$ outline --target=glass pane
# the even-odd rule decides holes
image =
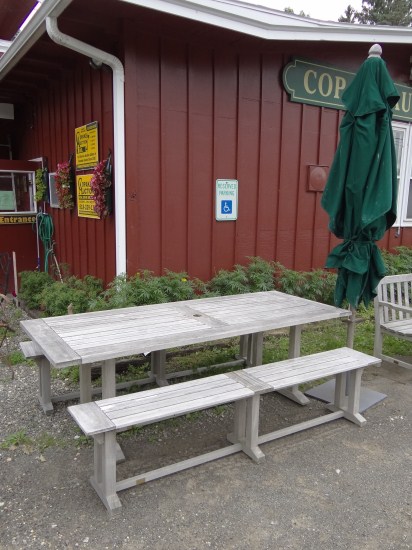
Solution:
[[[0,211],[5,212],[34,212],[33,189],[33,173],[17,172],[0,172]]]
[[[408,198],[407,209],[406,218],[408,219],[412,219],[412,182],[411,180],[409,181]]]
[[[404,132],[403,130],[393,129],[394,140],[397,162],[397,174],[399,179],[400,174],[400,170],[402,157],[404,138]]]

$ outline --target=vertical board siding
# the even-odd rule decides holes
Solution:
[[[187,267],[187,247],[188,237],[187,233],[188,205],[188,74],[186,45],[164,40],[161,49],[160,77],[161,99],[161,162],[162,170],[161,174],[162,214],[162,255],[163,267],[175,271],[185,271]]]
[[[260,56],[256,54],[242,54],[239,59],[238,94],[238,126],[237,139],[238,143],[237,172],[237,178],[239,182],[239,195],[238,218],[236,225],[235,256],[235,263],[244,263],[245,258],[256,255],[257,208],[259,195],[259,161],[261,106],[261,71]]]
[[[289,268],[304,270],[323,267],[328,253],[338,241],[328,230],[328,218],[320,205],[321,193],[308,190],[309,165],[331,165],[338,142],[342,111],[292,103],[282,84],[282,71],[293,55],[305,57],[308,45],[265,41],[243,37],[224,29],[209,33],[204,25],[161,15],[152,20],[140,10],[141,18],[124,20],[119,44],[125,69],[125,84],[127,272],[131,275],[144,268],[160,275],[167,269],[209,280],[219,269],[232,269],[236,263],[245,264],[252,255],[277,261]],[[112,74],[106,68],[93,72],[86,58],[78,55],[73,69],[63,69],[58,79],[48,81],[35,102],[32,130],[23,129],[22,158],[46,156],[51,172],[74,151],[74,129],[96,119],[99,123],[99,159],[105,159],[113,145]],[[73,273],[81,277],[91,273],[110,283],[115,274],[115,216],[102,221],[77,217],[77,211],[50,209],[55,226],[56,252],[59,262],[69,264]],[[215,218],[215,179],[237,179],[239,183],[238,221],[217,222]],[[412,230],[403,229],[397,237],[396,229],[388,232],[380,244],[386,248],[412,244]],[[329,60],[333,53],[316,44],[310,44],[311,57]],[[336,61],[341,59],[336,45]],[[354,50],[350,50],[351,59],[355,59]]]
[[[278,190],[280,155],[280,143],[282,112],[281,108],[282,102],[282,93],[278,83],[276,56],[272,54],[265,54],[262,59],[262,77],[260,127],[259,187],[259,193],[257,207],[256,255],[267,260],[273,260],[276,248],[278,207]]]
[[[238,61],[235,53],[216,50],[214,54],[214,104],[213,108],[214,124],[213,147],[213,179],[209,184],[212,188],[213,197],[215,195],[215,179],[237,179],[237,133],[238,129],[237,120],[238,68]],[[213,274],[220,269],[231,269],[235,263],[234,247],[236,232],[236,224],[232,222],[219,222],[215,220],[214,203],[214,198],[212,208],[209,207],[213,221],[211,238],[212,256],[211,270]]]
[[[99,121],[99,151],[100,159],[106,158],[108,149],[113,149],[112,97],[112,76],[104,71],[92,71],[84,57],[79,56],[79,62],[74,72],[69,71],[62,73],[61,80],[50,83],[36,100],[36,115],[31,135],[24,135],[22,155],[27,158],[40,157],[47,157],[49,172],[56,172],[57,164],[68,160],[71,154],[75,152],[75,128],[95,120]],[[73,210],[51,208],[47,203],[44,210],[52,216],[54,227],[55,252],[59,264],[67,264],[71,272],[81,278],[90,273],[100,278],[106,283],[110,282],[115,274],[115,250],[114,225],[112,217],[104,221],[77,217],[77,203]]]
[[[308,190],[307,186],[309,166],[318,164],[319,148],[320,110],[316,107],[303,105],[302,110],[302,135],[300,157],[300,166],[297,197],[297,206],[295,222],[295,240],[293,248],[295,252],[294,267],[298,264],[300,268],[306,271],[310,270],[312,266],[312,262],[314,219],[314,215],[316,208],[317,193]]]
[[[203,280],[207,280],[210,276],[211,254],[211,235],[213,220],[213,187],[211,183],[213,179],[213,60],[211,52],[200,52],[196,50],[189,53],[188,110],[188,210],[188,259],[187,270],[193,275]]]
[[[126,95],[126,109],[127,115],[126,124],[127,190],[126,205],[128,270],[131,274],[139,268],[159,273],[162,268],[162,220],[161,216],[162,206],[161,187],[160,88],[159,53],[159,38],[136,35],[132,27],[131,35],[134,39],[126,50],[126,78],[129,83]]]

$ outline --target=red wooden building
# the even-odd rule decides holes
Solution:
[[[44,0],[18,33],[26,14],[16,9],[14,0],[4,0],[0,13],[0,132],[0,252],[16,251],[18,271],[36,268],[37,244],[34,217],[39,209],[52,215],[58,261],[68,263],[77,276],[93,274],[108,282],[119,272],[135,273],[139,269],[185,271],[206,281],[220,268],[229,269],[253,256],[277,260],[287,267],[302,270],[322,267],[334,243],[327,226],[328,220],[320,205],[321,192],[338,143],[342,92],[368,54],[371,44],[379,42],[392,79],[400,86],[401,100],[395,111],[394,126],[398,155],[400,191],[397,223],[380,244],[386,249],[412,243],[412,203],[409,199],[412,168],[412,113],[410,81],[411,29],[361,26],[313,20],[232,0]],[[105,220],[90,216],[90,195],[82,194],[96,163],[106,158],[112,151],[114,210]],[[76,179],[76,208],[60,209],[53,198],[56,166],[72,157]],[[34,171],[41,166],[49,168],[52,202],[34,202]],[[34,0],[19,1],[28,10],[37,4]],[[85,134],[84,152],[79,147]]]

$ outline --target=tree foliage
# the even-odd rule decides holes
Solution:
[[[369,25],[411,26],[412,22],[412,0],[362,0],[362,7],[360,11],[356,11],[350,4],[346,9],[344,14],[337,21],[347,23],[357,23]]]
[[[294,14],[295,14],[294,10],[290,7],[285,7],[284,10],[285,13]],[[297,15],[304,17],[310,18],[310,16],[311,15],[304,13],[302,9]]]

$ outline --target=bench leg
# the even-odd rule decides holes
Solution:
[[[262,461],[265,457],[264,453],[260,449],[258,445],[259,427],[259,417],[260,395],[256,394],[252,397],[247,399],[246,418],[246,427],[245,440],[243,450],[246,454],[256,462]]]
[[[152,373],[158,386],[167,386],[168,382],[165,376],[166,351],[167,350],[160,350],[158,351],[151,352],[151,365]]]
[[[360,426],[364,425],[366,423],[366,419],[359,413],[359,406],[361,387],[361,380],[363,369],[358,369],[348,373],[349,378],[348,385],[348,405],[344,417],[349,420]]]
[[[289,350],[288,357],[291,358],[300,357],[301,337],[302,326],[299,325],[297,326],[290,327],[289,338]],[[299,389],[297,384],[293,386],[282,390],[278,390],[278,392],[286,397],[299,404],[304,405],[308,404],[310,401]]]
[[[51,414],[53,411],[53,405],[51,399],[51,376],[50,372],[51,370],[49,361],[44,357],[43,357],[37,361],[39,372],[39,401],[41,406],[43,410],[46,414]]]
[[[349,372],[336,375],[334,403],[330,403],[327,408],[332,411],[338,411],[340,410],[344,412],[343,417],[359,426],[363,426],[367,420],[359,413],[359,408],[361,388],[361,379],[363,371],[363,367]]]
[[[265,456],[258,446],[259,415],[260,395],[255,395],[250,398],[241,400],[235,402],[234,430],[232,434],[228,434],[227,439],[234,444],[241,443],[243,452],[256,462],[260,462]]]
[[[94,437],[94,475],[90,480],[93,487],[108,510],[113,511],[121,507],[121,503],[116,492],[116,433],[113,431],[98,435]]]

